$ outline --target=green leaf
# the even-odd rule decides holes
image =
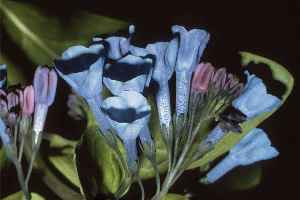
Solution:
[[[6,64],[7,66],[8,84],[11,85],[12,85],[20,83],[24,83],[26,79],[20,68],[21,67],[16,66],[13,62],[6,58],[4,54],[0,54],[0,64]]]
[[[2,20],[6,31],[10,36],[11,38],[24,52],[35,64],[52,64],[52,60],[62,53],[64,49],[76,44],[85,44],[92,39],[90,38],[97,34],[102,34],[114,32],[127,26],[127,24],[123,21],[114,19],[85,12],[78,12],[69,18],[64,17],[64,21],[56,16],[47,15],[44,11],[37,7],[28,3],[23,3],[15,1],[3,0],[0,3],[0,8],[4,14]]]
[[[5,154],[5,152],[4,148],[1,147],[0,150],[0,171],[7,166],[8,162],[8,160]]]
[[[256,127],[266,119],[272,115],[278,108],[277,108],[270,112],[263,113],[259,116],[245,122],[241,126],[243,131],[242,134],[229,133],[218,143],[212,151],[207,154],[201,159],[192,164],[189,168],[193,168],[206,165],[225,153],[227,152],[237,143],[252,129]],[[282,106],[290,94],[293,88],[294,82],[293,76],[281,65],[273,61],[268,59],[251,53],[245,52],[241,52],[241,62],[242,66],[245,66],[252,62],[259,64],[266,64],[264,65],[268,66],[272,73],[273,78],[283,84],[286,88],[285,93],[281,96],[282,102]]]
[[[50,134],[50,141],[49,148],[54,152],[60,152],[53,155],[50,154],[48,158],[49,160],[59,172],[65,176],[70,182],[79,188],[81,188],[81,187],[75,164],[75,147],[77,143],[77,142],[69,140],[66,139],[58,135],[54,134]]]
[[[225,183],[229,189],[234,190],[248,190],[257,186],[261,183],[262,175],[262,167],[259,165],[249,165],[251,166],[243,167],[236,169],[231,173],[230,173],[228,178],[226,178]]]
[[[103,137],[97,132],[97,128],[94,126],[89,126],[88,128],[82,137],[81,143],[77,146],[76,157],[77,170],[78,170],[82,187],[87,199],[94,199],[99,193],[112,194],[116,192],[120,184],[122,177],[122,169],[114,154],[112,149],[108,145]]]
[[[164,200],[188,200],[189,198],[185,196],[176,194],[174,194],[170,193],[166,195],[163,199]]]
[[[25,200],[25,199],[22,192],[18,192],[13,194],[12,194],[4,198],[3,200]],[[31,198],[32,196],[31,200],[45,200],[45,198],[44,198],[38,194],[36,193],[31,193]]]

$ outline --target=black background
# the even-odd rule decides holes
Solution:
[[[274,146],[278,148],[281,154],[278,158],[263,163],[263,176],[262,183],[257,187],[248,191],[238,192],[222,188],[220,183],[214,186],[204,187],[197,182],[198,177],[196,172],[188,172],[174,188],[174,192],[182,193],[186,190],[196,195],[195,199],[259,199],[263,198],[278,199],[286,198],[297,199],[299,171],[298,165],[299,157],[299,135],[298,122],[299,100],[297,80],[299,73],[300,62],[299,61],[300,5],[299,1],[209,1],[199,1],[195,2],[187,1],[160,2],[144,1],[135,2],[123,1],[122,3],[115,1],[86,0],[82,1],[48,1],[32,0],[31,2],[46,9],[49,15],[59,15],[63,18],[67,18],[80,9],[88,10],[92,12],[125,20],[136,25],[136,33],[135,42],[141,44],[157,40],[164,40],[170,36],[170,25],[177,24],[189,27],[200,27],[209,31],[211,35],[211,40],[205,53],[203,60],[211,62],[218,67],[225,66],[231,71],[237,72],[239,68],[239,60],[238,51],[249,51],[267,57],[284,65],[296,78],[295,89],[285,105],[275,114],[261,125],[269,134]],[[59,132],[65,131],[75,133],[66,137],[77,137],[79,125],[74,125],[74,121],[67,117],[63,117],[66,110],[62,105],[50,111],[48,130]],[[3,191],[10,191],[14,184],[12,180],[5,182],[8,175],[3,177],[2,186]],[[276,84],[270,85],[272,94],[280,94],[282,88]],[[63,95],[67,86],[59,90],[59,95]],[[260,70],[261,75],[267,76],[269,72]],[[134,195],[127,199],[135,199]]]

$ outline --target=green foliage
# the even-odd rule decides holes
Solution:
[[[180,195],[176,194],[174,194],[170,193],[166,195],[163,199],[164,200],[187,200],[190,199],[185,196]]]
[[[97,127],[90,125],[82,137],[81,143],[78,145],[76,153],[76,159],[77,169],[79,173],[81,183],[85,194],[88,199],[93,199],[99,193],[104,193],[111,194],[117,191],[121,181],[122,177],[122,169],[114,153],[105,141],[105,140],[97,131]]]
[[[25,199],[22,192],[18,192],[13,194],[12,194],[4,198],[3,200],[25,200]],[[34,193],[31,193],[31,200],[45,200],[45,198],[44,198],[38,194]]]
[[[71,141],[64,138],[60,136],[55,134],[51,134],[49,140],[50,138],[50,142],[49,147],[50,148],[52,152],[59,152],[54,154],[50,154],[48,158],[49,160],[59,172],[65,176],[70,182],[79,188],[81,188],[81,187],[80,183],[75,164],[75,147],[77,143],[78,142]]]
[[[226,187],[232,190],[247,190],[253,188],[257,186],[261,183],[263,171],[262,172],[262,167],[259,165],[251,165],[249,166],[240,168],[233,171],[225,181]]]
[[[127,26],[127,24],[123,21],[84,12],[78,12],[64,20],[56,16],[47,16],[44,11],[37,7],[30,4],[7,0],[2,0],[0,3],[0,8],[3,13],[3,24],[6,31],[14,42],[21,48],[31,61],[37,65],[44,64],[52,64],[53,59],[58,57],[65,49],[73,45],[80,44],[84,45],[91,40],[92,36],[99,34],[102,34],[114,32]]]

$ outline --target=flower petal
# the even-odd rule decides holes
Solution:
[[[281,100],[277,97],[267,93],[266,87],[261,79],[254,75],[255,74],[250,75],[246,70],[245,74],[247,75],[247,83],[242,93],[238,98],[233,101],[232,105],[236,108],[238,109],[245,114],[249,118],[255,117],[260,114],[265,112],[269,112],[281,105]]]

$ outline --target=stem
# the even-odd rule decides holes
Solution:
[[[19,149],[18,161],[21,163],[23,155],[24,147],[25,139],[25,135],[22,135],[22,137]]]
[[[141,180],[138,176],[137,181],[141,191],[141,200],[145,200],[145,191]]]
[[[26,199],[26,200],[30,200],[31,198],[29,193],[27,184],[25,183],[24,176],[20,163],[16,160],[13,160],[15,161],[13,162],[16,168],[18,180],[22,190]]]

